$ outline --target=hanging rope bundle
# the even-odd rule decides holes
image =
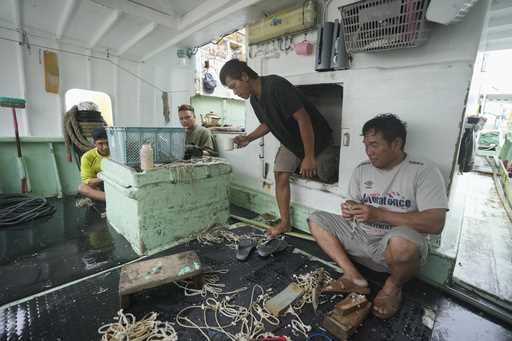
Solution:
[[[12,226],[28,222],[39,218],[53,215],[56,211],[54,207],[49,204],[46,198],[42,197],[32,197],[20,194],[0,194],[0,227]]]
[[[147,315],[141,320],[137,321],[134,315],[129,313],[124,314],[122,308],[114,318],[115,322],[106,324],[102,326],[98,329],[98,333],[102,336],[100,341],[178,341],[177,333],[171,323],[157,320],[158,314],[153,312]]]

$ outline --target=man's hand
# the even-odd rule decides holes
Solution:
[[[98,178],[91,178],[90,180],[89,178],[88,185],[91,187],[95,189],[99,188],[100,186],[103,182],[103,180]]]
[[[342,217],[345,219],[352,219],[354,216],[352,212],[354,205],[358,205],[359,203],[355,201],[351,200],[347,200],[341,205]]]
[[[248,136],[244,135],[239,135],[233,138],[234,143],[236,143],[240,148],[246,146],[251,142]]]
[[[372,222],[379,221],[380,208],[374,207],[369,205],[361,204],[354,204],[356,205],[352,205],[352,208],[350,212],[355,219],[360,222]]]
[[[302,160],[300,168],[300,175],[308,177],[312,177],[316,175],[317,173],[317,162],[314,156],[312,157],[306,157]]]

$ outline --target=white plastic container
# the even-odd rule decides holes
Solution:
[[[143,144],[140,150],[140,157],[141,169],[144,171],[154,168],[154,162],[153,149],[151,145],[152,144]]]

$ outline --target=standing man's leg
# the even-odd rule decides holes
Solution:
[[[290,230],[291,226],[290,211],[290,182],[289,184],[290,175],[293,174],[298,167],[301,160],[285,147],[281,145],[275,157],[274,167],[275,183],[275,191],[276,199],[280,214],[280,223],[267,231],[268,235],[273,237],[286,232]]]
[[[280,214],[280,223],[276,226],[268,230],[267,233],[270,236],[276,236],[283,233],[289,231],[291,227],[289,210],[290,212],[290,182],[289,184],[290,173],[284,172],[275,172],[275,191],[276,199],[278,206]]]

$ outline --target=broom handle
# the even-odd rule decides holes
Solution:
[[[17,121],[16,112],[14,107],[12,107],[12,111],[14,127],[16,140],[17,151],[18,157],[22,157],[21,151],[21,147],[19,137],[18,123]]]

